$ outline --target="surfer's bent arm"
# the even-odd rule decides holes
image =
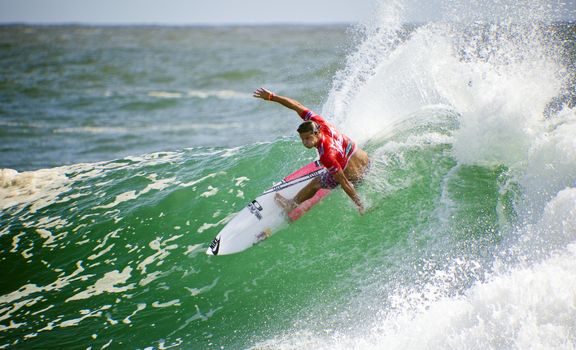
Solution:
[[[307,108],[297,101],[287,97],[277,95],[270,91],[263,88],[258,88],[254,93],[253,97],[259,98],[270,101],[276,102],[288,108],[293,110],[300,115],[303,111],[308,110]]]
[[[347,178],[342,170],[340,170],[333,175],[335,180],[340,184],[342,188],[357,206],[360,213],[363,214],[364,212],[364,208],[359,196],[353,185]]]

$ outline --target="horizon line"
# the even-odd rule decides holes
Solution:
[[[73,21],[51,22],[17,21],[0,21],[0,27],[17,26],[29,26],[46,27],[50,26],[71,27],[75,26],[78,27],[230,27],[284,26],[352,26],[361,25],[363,21],[337,21],[315,22],[292,22],[288,21],[268,22],[233,22],[179,23],[143,22],[120,22],[116,23],[112,22],[77,22]],[[549,24],[576,24],[576,19],[560,19],[558,20],[542,22]],[[416,25],[418,26],[436,22],[431,20],[429,21],[407,21],[402,23],[402,25]],[[495,23],[492,21],[485,21],[488,23]]]
[[[154,22],[95,22],[73,21],[4,21],[0,20],[0,26],[13,25],[49,26],[133,26],[167,26],[171,27],[210,26],[261,26],[284,25],[309,25],[313,26],[324,25],[354,25],[362,23],[357,21],[328,21],[314,22],[304,21],[300,22],[296,21],[256,22],[210,22],[184,23]]]

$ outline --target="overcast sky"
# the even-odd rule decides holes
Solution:
[[[271,0],[0,0],[0,23],[73,23],[96,24],[164,24],[175,25],[198,24],[254,24],[277,23],[355,23],[368,19],[374,11],[376,0],[289,0],[285,1]],[[531,3],[541,3],[554,9],[555,19],[576,20],[576,0],[410,0],[378,0],[382,3],[396,3],[404,8],[404,21],[419,22],[436,19],[441,15],[441,7],[447,5],[452,8],[449,18],[460,13],[460,8],[475,13],[485,11],[494,11],[494,8],[500,6],[507,11],[511,7],[531,7]]]
[[[369,16],[374,0],[291,0],[283,2],[276,0],[0,0],[0,22],[57,23],[66,22],[104,24],[135,23],[178,24],[265,23],[314,23],[357,22]]]

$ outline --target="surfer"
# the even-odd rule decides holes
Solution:
[[[290,212],[303,202],[312,197],[319,189],[333,189],[340,185],[357,207],[361,215],[364,213],[364,207],[353,184],[361,180],[369,164],[368,155],[349,138],[340,132],[332,125],[297,101],[286,97],[277,95],[270,91],[259,87],[252,96],[265,100],[275,102],[295,111],[304,121],[299,126],[297,130],[304,146],[309,149],[317,148],[320,158],[320,162],[328,171],[321,176],[315,178],[307,185],[292,199],[286,198],[277,193],[275,198],[277,202],[286,212]]]

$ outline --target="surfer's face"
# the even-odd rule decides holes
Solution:
[[[303,144],[308,149],[316,147],[319,141],[319,135],[318,133],[308,132],[304,132],[299,134]]]

